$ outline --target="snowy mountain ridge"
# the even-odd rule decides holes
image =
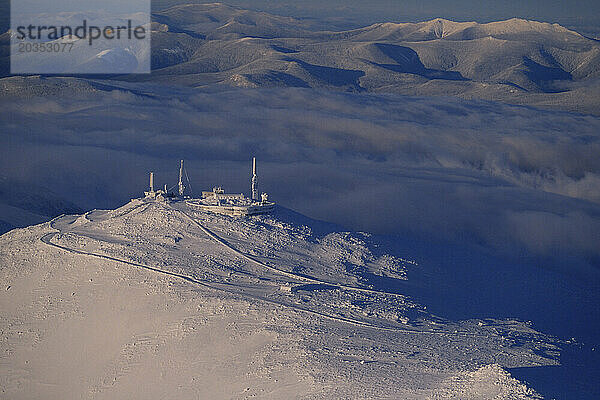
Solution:
[[[371,39],[381,40],[386,39],[413,41],[426,41],[442,39],[449,40],[472,40],[487,37],[520,39],[516,36],[509,36],[526,33],[536,33],[542,35],[550,35],[554,34],[567,35],[572,39],[585,39],[582,35],[557,24],[517,18],[486,23],[468,22],[458,22],[441,18],[436,18],[431,20],[417,23],[406,23],[386,22],[376,23],[366,27],[340,33],[340,35],[351,33],[372,33]],[[380,35],[375,37],[374,33]]]

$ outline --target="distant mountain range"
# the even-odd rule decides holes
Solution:
[[[509,103],[545,106],[574,111],[598,114],[600,110],[597,100],[600,87],[600,42],[555,24],[515,19],[484,24],[437,19],[419,23],[380,23],[348,31],[322,31],[315,22],[242,9],[219,3],[178,5],[152,14],[152,75],[121,77],[127,80],[149,80],[197,87],[215,84],[243,87],[308,87],[360,92],[365,91],[417,95],[438,95],[495,100]],[[8,74],[7,65],[9,35],[4,33],[0,39],[0,57],[4,58],[4,75]]]
[[[519,104],[547,105],[569,110],[598,113],[596,102],[600,72],[600,43],[558,25],[518,19],[482,24],[471,22],[456,22],[440,19],[418,23],[380,23],[354,30],[338,32],[315,31],[311,22],[241,9],[215,3],[200,5],[180,5],[154,14],[152,62],[155,72],[150,79],[200,86],[216,83],[245,87],[284,86],[314,87],[356,91],[385,92],[416,95],[454,95],[466,98],[481,98]]]

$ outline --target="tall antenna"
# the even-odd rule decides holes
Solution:
[[[251,184],[252,186],[252,200],[258,200],[258,183],[256,171],[256,159],[257,158],[253,157],[252,178]]]
[[[184,160],[181,160],[179,174],[178,189],[178,193],[180,197],[183,197],[184,193],[185,187],[183,184],[183,178],[184,164]]]

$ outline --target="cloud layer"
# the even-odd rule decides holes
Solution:
[[[197,90],[133,85],[117,90],[84,82],[91,90],[81,90],[82,81],[54,79],[27,83],[43,94],[52,89],[53,96],[34,96],[26,90],[0,98],[0,119],[3,171],[12,178],[43,185],[64,194],[83,207],[113,206],[144,190],[147,170],[156,170],[158,180],[176,181],[178,158],[186,158],[194,190],[222,184],[232,191],[247,191],[248,161],[255,154],[259,159],[261,185],[279,203],[318,218],[377,233],[409,234],[445,240],[473,243],[512,254],[554,260],[575,260],[598,265],[600,258],[600,167],[600,118],[485,102],[438,98],[416,98],[387,95],[333,93],[303,89],[221,90]]]

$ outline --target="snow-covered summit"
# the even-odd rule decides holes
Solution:
[[[513,320],[449,321],[431,314],[418,301],[383,283],[405,282],[410,268],[418,268],[410,259],[381,253],[368,235],[338,231],[331,225],[318,223],[281,208],[276,214],[241,219],[192,211],[184,205],[135,200],[118,209],[56,218],[49,223],[13,231],[0,237],[1,277],[6,286],[0,293],[3,361],[0,365],[4,393],[13,398],[34,396],[42,392],[51,399],[93,392],[96,396],[160,398],[167,394],[181,398],[191,394],[213,398],[236,398],[246,396],[345,398],[386,397],[429,398],[433,396],[471,398],[493,397],[511,399],[540,398],[535,392],[509,375],[506,368],[556,364],[557,341],[532,329],[528,324]]]

